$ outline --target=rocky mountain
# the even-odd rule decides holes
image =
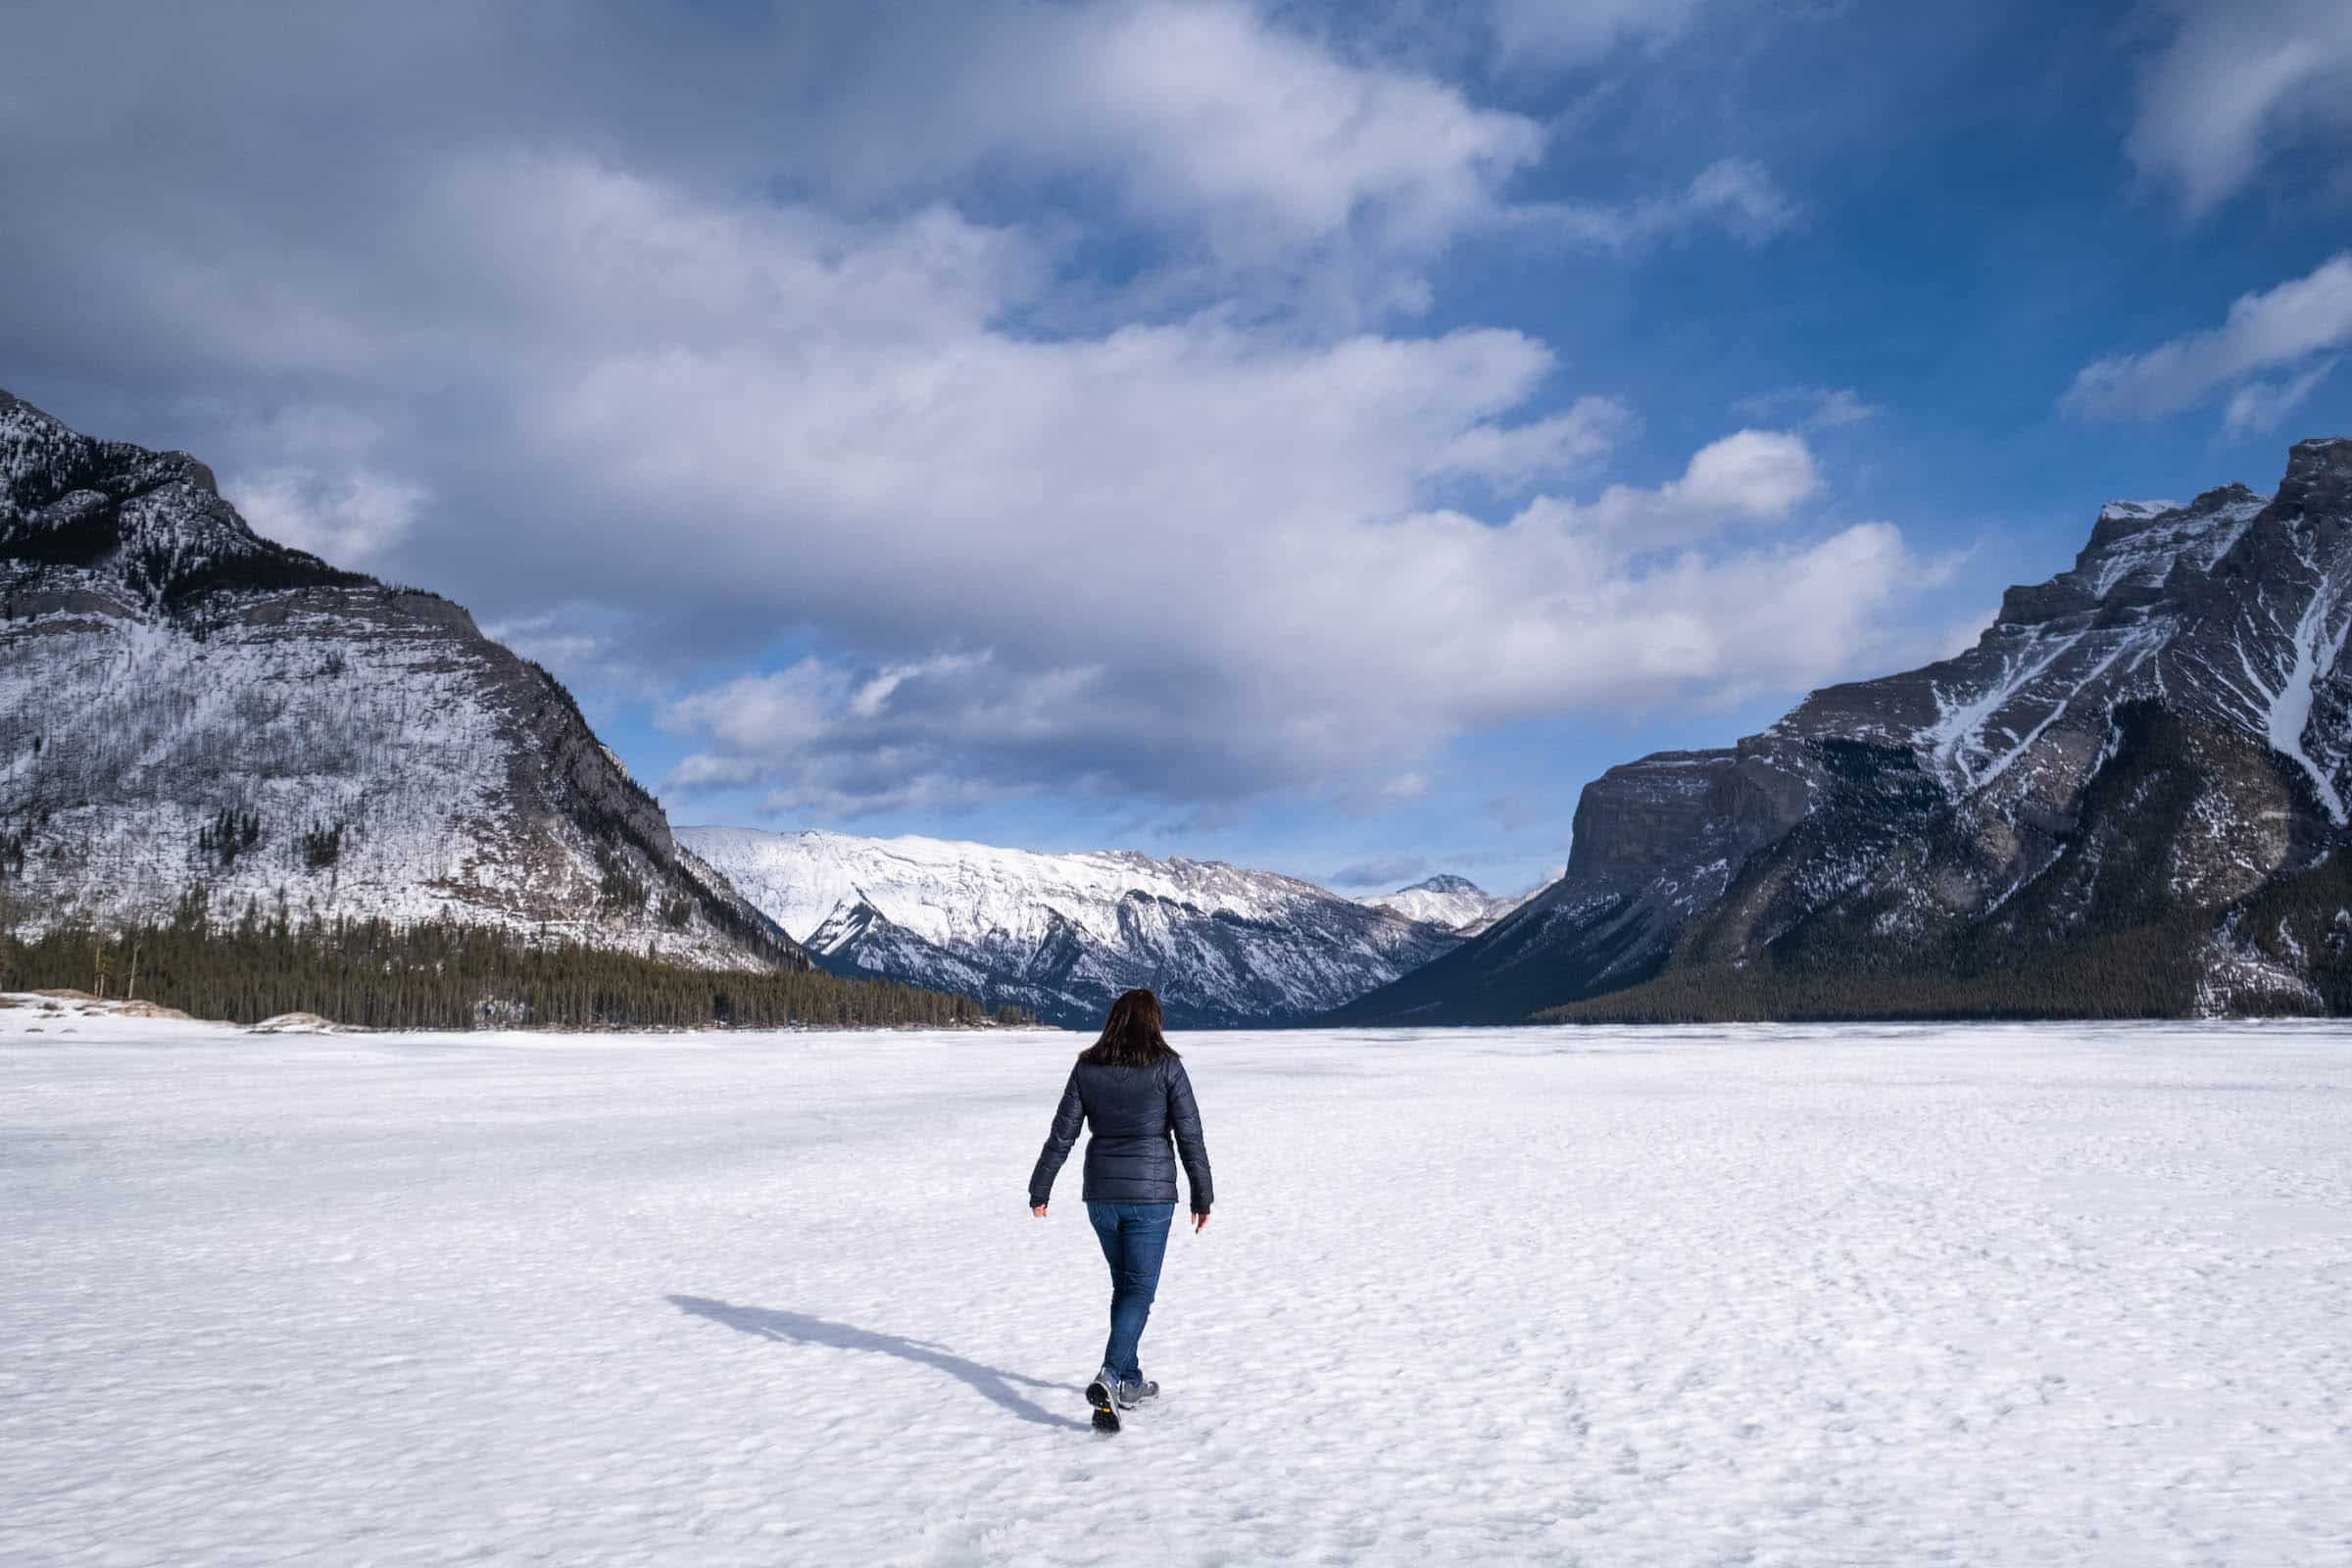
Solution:
[[[878,975],[1029,1008],[1046,1020],[1079,1028],[1098,1026],[1111,999],[1129,986],[1150,986],[1159,994],[1172,1024],[1190,1028],[1293,1021],[1324,1010],[1404,973],[1458,945],[1451,931],[1353,903],[1310,884],[1269,872],[1122,852],[1054,855],[915,837],[873,839],[828,832],[774,833],[720,827],[686,827],[678,837],[837,973]]]
[[[1465,877],[1442,873],[1391,893],[1361,898],[1356,902],[1389,910],[1409,920],[1442,926],[1465,937],[1481,933],[1525,900],[1493,897]]]
[[[255,535],[193,457],[82,437],[34,408],[0,392],[0,919],[34,932],[70,919],[159,921],[186,911],[232,923],[246,912],[472,922],[724,967],[807,966],[799,947],[674,839],[662,809],[604,748],[556,679],[482,635],[465,610],[433,595],[387,586]]]
[[[1339,1021],[1469,1021],[1557,1017],[2125,1015],[2352,1010],[2352,875],[2346,872],[2347,798],[2352,796],[2352,672],[2341,659],[2352,614],[2352,439],[2298,443],[2273,496],[2232,484],[2192,501],[2110,504],[2072,568],[2041,584],[2014,588],[1974,649],[1917,671],[1816,691],[1767,731],[1721,750],[1660,754],[1610,770],[1583,791],[1565,877],[1474,942],[1334,1014]]]

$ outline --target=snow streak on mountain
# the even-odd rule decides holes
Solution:
[[[1974,650],[1921,670],[1817,691],[1772,728],[1724,750],[1660,754],[1612,769],[1583,792],[1567,875],[1472,944],[1338,1013],[1348,1021],[1503,1020],[1569,1004],[1568,1017],[1816,1016],[2352,1011],[2352,880],[2342,857],[2352,786],[2352,677],[2341,658],[2352,619],[2352,439],[2300,442],[2273,497],[2232,484],[2192,501],[2110,504],[2073,568],[2037,586],[2014,588]]]
[[[254,535],[194,458],[89,439],[0,392],[0,918],[36,930],[65,919],[160,920],[186,913],[230,922],[252,907],[264,915],[455,919],[721,966],[806,965],[799,948],[673,839],[662,809],[601,744],[554,677],[481,635],[464,609],[432,595],[388,587]]]
[[[772,833],[722,827],[688,827],[677,836],[837,973],[877,975],[1030,1008],[1042,1018],[1073,1027],[1099,1025],[1109,1001],[1128,986],[1149,986],[1159,992],[1172,1023],[1193,1027],[1290,1020],[1314,1014],[1390,981],[1458,945],[1452,930],[1357,904],[1297,879],[1214,862],[1155,858],[1128,852],[1053,855],[914,837],[872,839],[828,832]]]
[[[1497,898],[1485,892],[1469,879],[1450,874],[1440,874],[1391,893],[1361,898],[1359,902],[1369,906],[1385,908],[1415,921],[1443,926],[1464,936],[1480,934],[1526,899]]]

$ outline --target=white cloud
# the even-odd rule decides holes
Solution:
[[[796,813],[967,801],[1038,787],[1209,806],[1276,788],[1352,800],[1427,770],[1447,739],[1491,722],[1800,686],[1846,670],[1920,573],[1890,526],[1815,527],[1802,511],[1824,479],[1801,434],[1740,430],[1646,483],[1601,483],[1595,468],[1633,433],[1633,411],[1567,385],[1548,347],[1516,330],[1342,330],[1298,301],[1299,279],[1329,273],[1365,298],[1405,299],[1404,276],[1455,234],[1512,220],[1504,187],[1543,148],[1540,128],[1433,80],[1357,62],[1237,5],[1006,5],[980,26],[946,9],[938,91],[887,93],[863,139],[832,124],[824,155],[862,139],[880,163],[838,181],[805,177],[789,136],[704,160],[708,106],[657,99],[657,72],[614,71],[612,136],[430,115],[319,151],[310,186],[224,202],[163,147],[122,160],[127,190],[80,174],[78,129],[46,142],[39,209],[0,232],[0,256],[60,247],[9,276],[118,269],[61,301],[99,300],[124,359],[151,351],[264,404],[327,386],[358,420],[306,416],[244,438],[254,521],[341,559],[414,562],[449,588],[480,587],[530,646],[574,658],[703,669],[662,710],[693,750],[673,785],[750,790]],[[1624,251],[1715,224],[1759,237],[1794,216],[1760,166],[1735,161],[1631,209],[1555,209],[1563,235]],[[1203,307],[1132,312],[1128,272],[1176,258],[1221,279]],[[205,72],[152,72],[155,92],[198,91],[207,113],[238,114],[237,50],[206,44]],[[318,73],[274,63],[238,80],[334,135]],[[1073,289],[1111,297],[1099,321],[1040,323]],[[786,667],[742,675],[747,649],[819,649]],[[147,243],[94,243],[82,225],[102,194],[110,225]],[[769,84],[697,61],[752,103]],[[1509,494],[1507,521],[1450,510]],[[419,82],[455,66],[418,44]],[[510,99],[533,106],[552,89],[531,77]],[[396,477],[429,472],[435,506]]]
[[[868,188],[893,194],[936,190],[943,180],[978,173],[1016,184],[1086,180],[1129,220],[1158,230],[1165,240],[1135,293],[1196,305],[1238,275],[1280,279],[1298,294],[1337,293],[1341,314],[1424,308],[1429,296],[1417,270],[1461,233],[1494,222],[1510,180],[1544,156],[1546,128],[1527,115],[1476,105],[1456,86],[1399,67],[1353,59],[1238,0],[1123,0],[1081,6],[1016,0],[987,8],[986,22],[958,34],[953,56],[919,38],[898,57],[908,75],[928,73],[917,103],[902,92],[859,107],[849,127],[829,130],[825,147]]]
[[[223,484],[224,494],[263,536],[314,553],[337,564],[364,565],[382,556],[408,536],[427,496],[423,487],[366,467],[327,472],[312,466],[287,466],[237,476]]]
[[[223,493],[262,536],[311,552],[338,564],[365,566],[387,554],[409,537],[429,495],[424,486],[386,471],[377,457],[386,433],[381,422],[352,408],[332,403],[305,402],[286,404],[268,416],[242,422],[237,442],[249,462],[223,481]]]
[[[985,662],[981,656],[946,655],[914,662],[888,666],[859,686],[847,703],[847,716],[858,719],[875,719],[884,712],[893,694],[907,681],[969,669]]]
[[[1791,417],[1805,429],[1816,430],[1840,428],[1874,418],[1883,411],[1879,407],[1865,403],[1851,388],[1790,387],[1739,400],[1733,411],[1744,417],[1761,420],[1778,420]]]
[[[2336,256],[2307,275],[2235,300],[2220,327],[2180,337],[2140,354],[2105,358],[2082,369],[2061,403],[2067,413],[2087,416],[2155,418],[2205,403],[2224,388],[2261,374],[2284,370],[2298,374],[2325,352],[2352,344],[2352,251]],[[2283,402],[2278,394],[2294,386],[2292,375],[2284,387],[2254,392],[2249,411],[2270,407],[2283,411],[2311,389],[2309,384]]]
[[[1799,204],[1776,183],[1764,165],[1747,158],[1726,158],[1706,167],[1683,190],[1622,204],[1563,203],[1522,204],[1500,218],[1524,232],[1578,248],[1614,254],[1633,253],[1714,226],[1748,244],[1761,244],[1794,227],[1801,216]]]
[[[1621,401],[1589,395],[1564,413],[1509,426],[1486,422],[1463,432],[1436,457],[1434,471],[1480,479],[1499,491],[1513,491],[1539,482],[1568,477],[1588,470],[1596,460],[1640,432],[1640,417]]]
[[[1386,800],[1400,803],[1420,799],[1428,793],[1430,782],[1428,775],[1420,770],[1409,770],[1398,774],[1382,784],[1378,793]]]
[[[2339,363],[2330,357],[2298,373],[2271,381],[2250,381],[2233,392],[2225,407],[2225,432],[2230,436],[2273,431],[2301,405]]]
[[[1464,729],[1502,719],[1806,684],[1841,669],[1918,569],[1884,524],[1720,549],[1724,535],[1785,528],[1824,482],[1802,436],[1745,429],[1709,444],[1657,486],[1608,485],[1590,501],[1542,494],[1499,527],[1425,506],[1464,475],[1505,488],[1577,470],[1631,429],[1631,412],[1600,398],[1530,415],[1557,368],[1543,344],[1509,331],[1321,339],[1207,318],[1040,341],[997,324],[1033,279],[1015,239],[939,211],[856,226],[798,209],[722,205],[586,163],[517,159],[465,171],[464,207],[499,216],[475,292],[516,302],[476,357],[519,376],[501,401],[509,442],[563,485],[513,516],[505,546],[525,562],[562,558],[585,596],[822,631],[839,653],[688,696],[668,715],[703,747],[672,787],[757,787],[795,811],[978,798],[1050,776],[1064,787],[1213,799],[1280,786],[1377,792]]]
[[[788,756],[824,738],[852,711],[856,686],[845,671],[809,657],[779,672],[741,676],[669,704],[662,716],[664,726],[680,733],[708,735],[720,752],[688,757],[673,775],[673,782],[687,788],[747,783],[759,773],[758,760],[763,756]]]
[[[1268,228],[1298,239],[1334,235],[1374,205],[1408,238],[1441,242],[1488,205],[1498,182],[1541,155],[1542,126],[1520,115],[1475,108],[1455,89],[1429,78],[1345,63],[1308,40],[1282,32],[1246,5],[1150,3],[1112,7],[1078,18],[1067,36],[1068,60],[1050,77],[1068,98],[1058,106],[1024,92],[999,132],[1040,158],[1081,156],[1114,163],[1139,205],[1180,213],[1231,211],[1235,221],[1217,226],[1220,244],[1249,247]]]
[[[1800,437],[1785,432],[1744,430],[1712,443],[1691,458],[1683,475],[1653,489],[1612,484],[1591,504],[1544,500],[1529,510],[1546,524],[1625,550],[1646,552],[1685,546],[1736,525],[1779,522],[1821,488],[1822,479],[1809,448]]]
[[[2128,150],[2142,172],[2175,185],[2190,215],[2205,214],[2248,183],[2268,156],[2297,142],[2339,137],[2352,128],[2352,18],[2342,0],[2163,0],[2161,10],[2177,19],[2177,27],[2144,71]]]

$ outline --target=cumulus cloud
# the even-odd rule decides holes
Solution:
[[[341,564],[360,565],[378,560],[408,536],[427,497],[423,487],[364,468],[329,473],[309,466],[282,466],[231,477],[223,492],[262,535]]]
[[[1823,472],[1801,431],[1738,429],[1644,477],[1602,482],[1639,428],[1633,409],[1570,378],[1547,345],[1520,331],[1339,324],[1295,297],[1296,278],[1327,270],[1384,293],[1456,234],[1509,220],[1506,182],[1542,149],[1539,128],[1434,80],[1353,59],[1241,5],[942,8],[911,28],[889,94],[859,76],[859,49],[820,34],[863,20],[783,15],[821,35],[772,37],[730,10],[681,19],[658,41],[692,70],[630,72],[632,12],[597,13],[543,48],[500,7],[436,9],[399,33],[337,35],[336,59],[294,56],[301,29],[123,27],[151,118],[191,127],[170,146],[32,76],[9,85],[30,135],[0,249],[13,311],[14,339],[32,360],[114,385],[152,381],[288,415],[215,421],[257,525],[458,594],[560,665],[665,687],[660,717],[688,749],[669,788],[743,791],[793,816],[962,804],[1044,788],[1200,810],[1275,789],[1400,800],[1449,738],[1494,722],[1800,686],[1844,671],[1922,573],[1890,525],[1813,525]],[[1616,251],[1717,225],[1757,236],[1793,213],[1758,166],[1732,163],[1612,221]],[[1131,272],[1170,254],[1200,264],[1229,292],[1198,309],[1129,310]],[[237,148],[268,142],[283,161],[223,197]],[[1099,322],[1048,319],[1073,286],[1110,299]],[[26,55],[65,59],[95,39],[64,37]],[[289,122],[319,127],[315,143],[264,134]]]
[[[1159,329],[1049,347],[973,338],[954,355],[969,377],[929,376],[921,411],[862,409],[848,378],[809,397],[805,366],[742,430],[663,418],[660,410],[707,410],[717,381],[743,392],[754,371],[732,357],[703,368],[672,358],[657,387],[627,377],[605,403],[592,381],[561,416],[579,462],[611,449],[617,422],[654,419],[659,467],[606,472],[623,500],[662,506],[734,548],[683,551],[788,616],[858,605],[868,641],[888,645],[947,629],[990,656],[886,667],[809,665],[688,698],[671,719],[707,746],[676,786],[760,786],[777,808],[855,801],[863,758],[888,757],[900,773],[1004,791],[1056,767],[1064,785],[1131,796],[1211,797],[1363,780],[1367,793],[1409,794],[1416,770],[1396,768],[1475,725],[1541,714],[1804,684],[1839,669],[1920,570],[1891,527],[1866,524],[1818,539],[1772,536],[1822,484],[1807,445],[1789,432],[1740,431],[1710,444],[1658,486],[1608,485],[1590,503],[1541,496],[1501,525],[1413,505],[1428,482],[1458,466],[1460,441],[1543,384],[1549,357],[1508,333],[1347,342],[1309,351],[1255,338]],[[785,530],[772,562],[745,552],[763,518],[838,518],[835,540]],[[1749,547],[1699,553],[1731,530],[1768,535]],[[890,701],[863,710],[853,697],[881,681]]]
[[[2352,129],[2352,23],[2341,0],[2162,0],[2158,10],[2174,22],[2165,46],[2154,54],[2143,72],[2128,150],[2142,172],[2173,186],[2191,216],[2208,213],[2253,178],[2265,158],[2298,142],[2334,141]]]
[[[2261,415],[2282,415],[2318,384],[2312,362],[2352,342],[2352,251],[2331,258],[2307,275],[2235,300],[2220,327],[2183,335],[2142,353],[2108,357],[2081,369],[2061,403],[2066,412],[2082,416],[2152,418],[2205,404],[2224,389],[2243,383],[2244,408],[2233,398],[2230,417],[2233,429]],[[2251,378],[2283,371],[2287,379],[2274,384],[2254,385]]]
[[[382,470],[373,459],[386,434],[379,422],[350,408],[331,404],[294,403],[245,424],[244,450],[259,466],[231,472],[223,483],[223,493],[262,535],[351,566],[368,565],[384,557],[409,536],[430,497],[423,485]]]
[[[1054,90],[1008,95],[994,138],[1041,159],[1086,158],[1120,172],[1133,203],[1181,218],[1215,212],[1212,236],[1220,246],[1254,246],[1269,228],[1288,238],[1329,236],[1375,208],[1403,238],[1435,242],[1446,237],[1491,203],[1497,183],[1542,154],[1543,127],[1519,114],[1475,108],[1455,89],[1425,77],[1344,62],[1304,38],[1283,33],[1244,4],[1152,3],[1110,7],[1074,18],[1064,34],[1062,67],[1041,73]]]
[[[1545,500],[1530,511],[1547,524],[1630,550],[1652,551],[1685,546],[1734,526],[1780,521],[1820,489],[1823,481],[1811,450],[1801,437],[1788,432],[1742,430],[1712,443],[1692,456],[1682,475],[1651,489],[1612,484],[1591,503]]]

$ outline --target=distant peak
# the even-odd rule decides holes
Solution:
[[[1487,897],[1482,889],[1465,877],[1447,873],[1441,873],[1396,891],[1403,893],[1418,891],[1446,894],[1466,894]]]

